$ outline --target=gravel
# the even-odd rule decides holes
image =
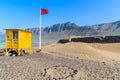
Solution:
[[[17,56],[19,57],[1,56],[0,57],[0,80],[120,80],[120,62],[115,62],[115,61],[111,64],[104,62],[100,62],[84,59],[73,58],[65,57],[60,56],[51,54],[43,53],[37,54],[39,53],[35,53],[31,55]]]

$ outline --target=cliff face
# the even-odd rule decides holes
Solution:
[[[91,27],[95,29],[100,33],[103,35],[120,35],[120,21],[116,21],[116,22],[107,23],[95,25],[91,26]]]
[[[109,36],[113,35],[111,36],[116,35],[120,35],[120,21],[115,21],[117,22],[105,23],[96,25],[86,26],[81,26],[77,25],[74,23],[68,22],[60,24],[57,24],[43,28],[42,29],[42,41],[45,42],[52,42],[60,39],[64,37],[71,36],[104,36],[108,35],[106,36],[111,35]],[[37,41],[38,40],[39,32],[39,28],[28,28],[30,29],[26,29],[32,32],[34,36],[33,35],[33,40]]]
[[[77,25],[74,23],[68,22],[60,24],[57,24],[43,28],[42,29],[42,42],[44,43],[48,42],[46,43],[57,41],[62,38],[69,36],[111,36],[116,35],[114,36],[118,35],[116,36],[120,35],[120,21],[115,21],[117,22],[106,23],[94,25],[88,26],[81,26]],[[33,41],[36,42],[34,41],[39,41],[39,28],[27,28],[29,29],[25,29],[31,31],[33,35]],[[2,33],[0,33],[0,42],[3,41],[5,41],[5,37],[3,36],[6,36]]]
[[[42,34],[43,36],[51,34],[55,36],[59,36],[57,35],[62,36],[68,36],[73,35],[78,36],[76,35],[86,36],[97,35],[100,33],[98,31],[90,26],[79,26],[73,23],[68,22],[66,23],[60,24],[56,24],[52,26],[49,26],[45,28],[42,28]],[[39,35],[39,28],[31,28],[26,30],[32,31],[33,35]]]

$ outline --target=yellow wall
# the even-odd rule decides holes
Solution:
[[[19,31],[19,47],[24,48],[29,48],[31,45],[31,33],[29,32],[23,31]]]

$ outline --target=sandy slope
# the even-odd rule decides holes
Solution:
[[[60,44],[54,43],[54,44],[43,47],[43,51],[51,53],[63,54],[63,55],[78,57],[84,59],[89,59],[97,61],[96,60],[102,61],[102,60],[106,61],[110,61],[114,60],[116,61],[120,61],[120,43],[110,43],[106,44],[90,43],[75,42],[77,43],[73,42],[70,42],[72,43]]]
[[[119,43],[115,44],[96,44],[78,43],[74,43],[58,44],[54,43],[54,44],[46,46],[43,47],[43,52],[38,53],[34,52],[38,49],[37,45],[36,47],[33,47],[33,54],[16,57],[4,56],[0,56],[0,80],[119,80],[120,78],[120,62],[119,58],[120,56],[119,51],[120,53],[119,47],[120,49],[120,45]],[[104,61],[111,61],[113,62],[112,65]],[[114,62],[113,60],[114,58]]]

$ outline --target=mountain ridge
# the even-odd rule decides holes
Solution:
[[[41,31],[42,35],[42,42],[52,42],[57,41],[62,38],[70,36],[110,36],[108,35],[113,36],[120,35],[120,20],[118,20],[118,21],[106,23],[91,25],[80,26],[74,23],[69,22],[63,23],[53,24],[55,25],[45,27],[44,29],[43,27]],[[38,42],[39,40],[39,31],[40,29],[36,27],[37,28],[31,28],[25,29],[32,32],[33,36],[33,40],[34,42]],[[4,34],[0,33],[0,38],[1,36],[0,42],[5,40],[4,36],[5,36]]]
[[[58,40],[65,37],[72,36],[113,36],[120,35],[120,20],[117,20],[119,21],[106,23],[100,24],[90,25],[80,26],[74,23],[69,22],[63,23],[53,24],[55,25],[44,27],[46,28],[42,28],[42,36],[43,42],[48,40],[49,41],[54,40],[52,41]],[[34,37],[37,36],[39,36],[39,28],[27,28],[29,29],[25,29],[31,31],[33,33]]]

